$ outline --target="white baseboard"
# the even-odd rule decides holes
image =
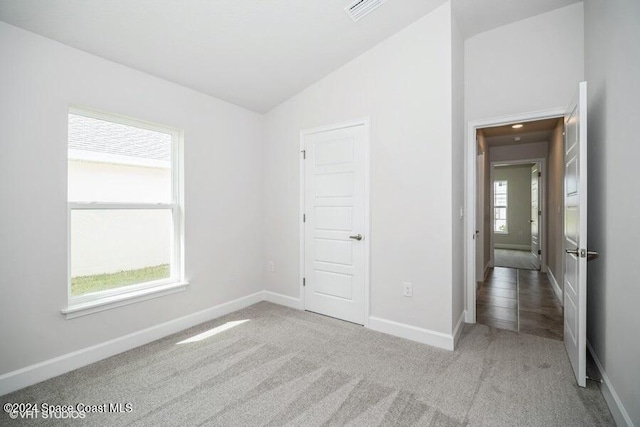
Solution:
[[[491,269],[492,265],[491,264],[491,260],[489,260],[485,266],[484,268],[483,281],[486,280],[488,274],[490,269]]]
[[[601,384],[600,389],[603,395],[612,415],[617,426],[623,426],[634,427],[633,422],[621,401],[612,384],[589,341],[587,341],[587,347],[595,362],[603,381]]]
[[[380,332],[385,333],[414,341],[448,350],[454,350],[454,337],[451,335],[433,331],[393,321],[371,316],[369,320],[368,328]]]
[[[269,291],[263,291],[264,296],[263,297],[264,300],[269,302],[288,307],[300,310],[304,309],[302,299],[292,297]]]
[[[140,346],[191,327],[214,319],[249,306],[266,299],[263,290],[262,291],[182,317],[139,331],[95,345],[7,373],[0,376],[0,396],[82,367],[106,358]]]
[[[495,243],[494,246],[495,249],[509,249],[516,250],[531,251],[531,245],[510,244],[502,243],[501,244]]]
[[[140,346],[241,309],[262,301],[266,301],[296,309],[303,309],[303,303],[301,299],[267,291],[261,291],[256,293],[145,329],[23,368],[0,375],[0,396],[57,376]],[[463,312],[455,327],[453,335],[446,334],[380,318],[370,317],[368,327],[373,330],[449,350],[453,350],[463,328],[466,312]]]
[[[454,348],[456,347],[459,340],[465,324],[466,313],[466,309],[461,315],[455,327],[453,332]]]
[[[547,273],[549,278],[552,285],[552,287],[557,298],[561,305],[565,305],[563,303],[563,293],[551,269],[547,266]]]

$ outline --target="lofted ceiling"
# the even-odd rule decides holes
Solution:
[[[509,145],[516,145],[539,142],[549,141],[552,133],[558,124],[564,118],[547,119],[520,123],[524,126],[518,129],[514,129],[511,124],[508,125],[484,128],[480,130],[485,138],[485,141],[489,147],[493,147]],[[514,138],[519,138],[518,142]]]
[[[354,23],[343,11],[353,0],[39,0],[0,0],[0,20],[96,55],[261,113],[269,110],[406,26],[443,4],[446,0],[388,0],[366,17]],[[575,2],[575,0],[453,0],[454,9],[463,34],[467,36]]]

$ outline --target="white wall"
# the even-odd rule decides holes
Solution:
[[[465,108],[467,120],[476,120],[550,109],[567,106],[576,92],[578,82],[582,81],[584,73],[583,24],[583,3],[575,4],[476,35],[465,42]]]
[[[301,130],[367,116],[371,118],[371,235],[371,316],[448,334],[452,331],[452,182],[452,77],[450,4],[446,3],[268,113],[266,119],[264,194],[265,198],[265,262],[274,261],[275,271],[265,273],[266,289],[293,297],[299,297],[299,134]],[[403,297],[401,283],[413,282],[413,298]]]
[[[537,159],[544,159],[547,157],[548,149],[548,142],[539,142],[537,143],[530,143],[515,145],[511,145],[492,147],[489,150],[491,162],[503,162],[524,160]]]
[[[547,183],[547,242],[548,254],[547,258],[548,270],[556,280],[560,290],[563,288],[564,260],[564,174],[564,121],[560,119],[549,140]]]
[[[588,292],[587,337],[604,369],[608,381],[603,389],[605,397],[612,408],[616,408],[611,386],[628,414],[627,422],[632,421],[640,427],[640,341],[638,337],[640,289],[640,266],[638,254],[640,199],[638,187],[640,180],[638,132],[638,118],[640,114],[640,54],[638,43],[640,39],[640,2],[627,0],[595,1],[587,0],[585,5],[586,53],[586,75],[588,83],[588,165],[589,169],[588,216],[588,247],[601,253],[600,258],[588,264]],[[619,411],[611,409],[620,426],[626,424]]]
[[[452,304],[452,322],[455,327],[460,320],[465,308],[464,218],[460,216],[460,210],[464,205],[464,185],[465,181],[464,158],[464,145],[465,133],[464,110],[464,42],[454,15],[452,17],[452,107],[452,227],[452,289],[453,293]],[[468,212],[468,215],[475,215],[475,212]]]
[[[262,117],[246,110],[74,49],[0,22],[0,127],[2,131],[0,163],[0,193],[4,202],[0,214],[0,278],[3,304],[0,312],[1,374],[118,337],[261,290],[262,234]],[[187,291],[70,320],[59,313],[67,301],[67,112],[70,103],[82,105],[183,129],[185,134],[186,274],[191,284]]]

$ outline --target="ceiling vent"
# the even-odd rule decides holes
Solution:
[[[351,17],[354,22],[356,22],[383,4],[387,0],[356,0],[345,8],[345,12]]]

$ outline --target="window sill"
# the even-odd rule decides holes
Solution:
[[[61,309],[61,313],[66,316],[67,320],[131,304],[187,290],[188,282],[178,282],[154,287],[101,298],[91,301],[68,305],[66,308]]]

